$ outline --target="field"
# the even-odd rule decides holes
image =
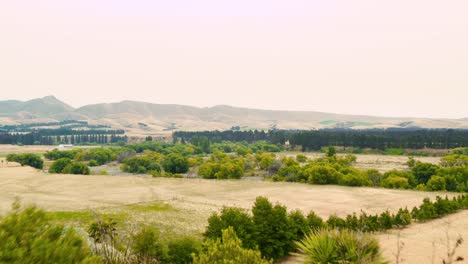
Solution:
[[[387,209],[394,211],[400,207],[419,205],[424,197],[433,198],[444,193],[436,193],[370,188],[358,188],[338,186],[322,186],[280,182],[275,183],[252,180],[218,181],[214,180],[153,178],[146,176],[87,176],[50,174],[27,167],[21,167],[14,163],[6,164],[2,163],[0,170],[0,212],[5,214],[17,196],[23,204],[35,204],[47,210],[57,221],[73,222],[82,227],[93,217],[93,213],[109,216],[120,222],[122,228],[129,229],[136,223],[156,224],[167,235],[189,233],[199,235],[203,232],[207,217],[224,206],[234,206],[250,208],[258,195],[267,196],[271,201],[282,203],[290,209],[300,209],[305,212],[312,210],[324,218],[332,214],[344,215],[362,210],[372,213],[382,212]],[[439,260],[446,251],[446,234],[444,221],[450,220],[450,237],[453,241],[459,235],[468,238],[468,213],[465,211],[443,219],[422,224],[415,224],[401,231],[401,239],[405,244],[402,255],[406,263],[429,263],[432,258]],[[378,235],[387,258],[393,260],[397,246],[397,232],[392,232]],[[459,252],[466,256],[468,252],[466,245]],[[294,258],[288,261],[294,264]],[[401,162],[407,160],[402,156]],[[383,159],[389,157],[379,156]]]
[[[352,166],[362,169],[376,169],[382,172],[385,172],[394,169],[403,170],[408,168],[406,163],[408,160],[408,156],[394,156],[388,155],[366,154],[352,154],[357,157],[356,163]],[[415,157],[416,160],[429,163],[438,164],[440,161],[440,157]],[[314,159],[325,156],[321,153],[301,153],[306,155],[309,159]],[[299,154],[299,152],[288,152],[287,155],[292,156]],[[338,154],[338,156],[345,156],[342,154]]]

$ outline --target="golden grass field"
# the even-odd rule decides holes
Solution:
[[[234,206],[250,208],[257,196],[266,196],[273,202],[278,202],[287,206],[289,210],[300,209],[305,212],[313,210],[322,217],[327,217],[331,214],[344,215],[362,210],[372,213],[377,213],[386,210],[394,211],[401,207],[419,205],[424,197],[433,198],[437,195],[443,195],[447,193],[437,193],[369,188],[357,188],[338,186],[319,186],[295,183],[242,180],[229,180],[221,181],[213,180],[154,178],[143,176],[91,176],[49,174],[32,168],[19,166],[14,163],[4,164],[0,169],[0,213],[6,213],[17,196],[23,204],[33,204],[52,212],[57,219],[84,225],[91,217],[91,211],[100,214],[108,215],[122,222],[123,228],[129,228],[137,223],[155,224],[167,235],[188,233],[198,235],[203,232],[209,215],[225,206]],[[454,240],[458,234],[468,239],[468,212],[464,211],[443,219],[422,224],[415,224],[401,231],[401,241],[406,242],[401,255],[407,263],[431,263],[433,258],[438,261],[446,252],[445,242],[446,236],[444,220],[450,220],[450,239]],[[388,233],[378,235],[387,258],[394,260],[393,255],[397,247],[397,237],[396,230]],[[466,244],[458,251],[467,258],[468,252]],[[293,257],[287,263],[295,263]]]

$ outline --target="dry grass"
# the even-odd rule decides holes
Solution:
[[[7,166],[0,167],[0,214],[7,212],[16,197],[20,197],[24,204],[35,204],[50,211],[92,211],[110,215],[119,219],[129,225],[139,223],[153,224],[159,227],[167,234],[181,234],[188,233],[199,235],[203,232],[207,218],[211,213],[220,209],[224,206],[237,206],[249,209],[258,195],[267,196],[272,201],[284,204],[290,209],[313,210],[323,218],[335,213],[341,216],[361,210],[373,213],[381,212],[387,209],[394,211],[401,207],[419,205],[424,197],[433,198],[437,195],[443,195],[447,193],[432,193],[403,190],[396,190],[369,188],[356,188],[340,186],[318,186],[295,183],[251,181],[244,180],[222,181],[211,180],[154,178],[143,176],[90,176],[49,174],[27,167],[21,167],[12,162]],[[444,226],[445,219],[449,219],[451,223],[450,238],[454,240],[460,235],[468,239],[468,212],[464,211],[443,219],[421,224],[414,224],[401,231],[401,240],[406,244],[401,253],[404,263],[432,263],[432,259],[439,264],[446,253],[446,234]],[[387,258],[393,260],[397,242],[397,233],[393,231],[386,234],[378,235]],[[468,256],[466,243],[457,250],[458,255]],[[81,212],[77,217],[83,217]],[[289,263],[295,263],[292,258]]]
[[[392,156],[388,155],[368,154],[353,154],[357,157],[356,164],[352,165],[360,169],[376,169],[382,172],[385,172],[394,169],[401,170],[408,169],[407,163],[408,159],[408,156]],[[440,160],[440,157],[415,157],[415,160],[436,164],[439,164]],[[325,156],[321,153],[301,153],[306,155],[309,159],[314,159]],[[287,152],[286,156],[295,156],[301,152]],[[343,156],[343,154],[338,154],[339,156]]]

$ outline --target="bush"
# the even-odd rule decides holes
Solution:
[[[192,255],[197,254],[201,251],[201,244],[198,240],[191,237],[180,237],[182,238],[177,238],[169,241],[167,244],[168,249],[167,254],[167,262],[173,264],[183,264],[192,263],[193,259]]]
[[[149,173],[154,171],[159,172],[161,171],[161,168],[156,158],[149,155],[144,155],[142,156],[137,156],[131,157],[126,159],[121,167],[122,170],[126,172],[144,174]]]
[[[255,238],[259,249],[264,257],[270,259],[277,260],[289,254],[294,248],[293,239],[295,239],[294,230],[292,227],[285,207],[280,205],[273,206],[266,197],[257,197],[253,208],[252,209]]]
[[[258,250],[246,249],[242,248],[242,241],[237,237],[234,228],[230,227],[222,231],[222,238],[214,240],[210,239],[205,242],[204,246],[205,250],[198,255],[194,255],[193,260],[194,264],[233,263],[265,264],[272,263],[262,258],[261,254]]]
[[[88,175],[90,174],[90,170],[88,166],[84,163],[80,162],[72,162],[72,163],[68,165],[63,169],[62,173],[69,174],[75,174]]]
[[[226,229],[231,226],[242,241],[244,247],[253,249],[257,246],[255,237],[254,236],[254,229],[253,222],[251,218],[244,209],[238,208],[234,208],[226,207],[222,209],[220,214],[215,213],[208,218],[208,225],[206,230],[204,236],[211,239],[221,238],[222,230]]]
[[[382,185],[382,186],[386,188],[397,189],[406,189],[410,188],[410,185],[407,178],[402,177],[398,176],[391,176],[383,180]]]
[[[181,173],[185,173],[187,172],[189,168],[189,164],[187,158],[183,156],[180,154],[175,153],[171,153],[165,157],[162,163],[162,165],[165,171],[168,172],[176,174]]]
[[[307,182],[313,184],[337,184],[340,179],[342,176],[337,170],[330,166],[325,166],[317,165],[311,167],[304,170],[304,173],[307,177]]]
[[[30,153],[27,153],[23,154],[11,154],[7,155],[6,160],[9,162],[16,162],[20,164],[22,165],[20,166],[29,166],[34,168],[41,169],[43,168],[43,161],[39,155]]]
[[[438,166],[430,163],[415,162],[417,163],[411,168],[411,170],[418,183],[422,184],[426,184],[431,177],[432,176],[436,174],[439,168]]]
[[[93,255],[87,244],[74,229],[55,224],[49,221],[45,212],[34,207],[30,207],[22,209],[15,203],[12,212],[0,219],[0,253],[0,263],[25,263],[23,264],[44,263],[105,263],[98,257]]]
[[[343,176],[341,180],[341,184],[347,186],[369,186],[371,183],[367,175],[363,173],[359,172],[355,173],[350,173]]]
[[[426,189],[430,191],[442,191],[446,190],[446,183],[445,178],[440,176],[435,175],[430,178],[426,185]]]
[[[143,227],[140,231],[132,236],[133,241],[131,247],[133,252],[137,257],[139,263],[151,263],[155,262],[157,263],[166,257],[166,250],[163,243],[159,242],[159,232],[156,228],[152,227]]]
[[[90,175],[90,170],[88,166],[84,163],[80,162],[74,162],[67,158],[62,158],[53,162],[50,167],[49,170],[50,173],[55,173],[74,174]]]
[[[304,163],[307,162],[308,159],[307,156],[306,156],[303,154],[297,154],[296,157],[296,161],[300,163]]]
[[[323,229],[311,233],[305,237],[301,242],[295,242],[305,259],[305,263],[386,263],[383,259],[378,241],[370,236],[361,234],[348,230],[333,230]]]
[[[62,173],[64,169],[72,163],[72,161],[68,158],[60,158],[53,162],[49,168],[49,172],[52,173]]]
[[[208,161],[201,165],[198,171],[198,175],[202,176],[203,178],[210,179],[240,179],[244,174],[244,163],[243,159],[232,159],[228,157],[223,156],[215,159],[212,155],[212,160]]]

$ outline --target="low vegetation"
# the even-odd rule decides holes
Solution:
[[[26,153],[24,154],[11,154],[7,155],[6,160],[9,162],[17,162],[23,166],[28,166],[39,169],[43,169],[44,163],[41,157],[36,154]]]

